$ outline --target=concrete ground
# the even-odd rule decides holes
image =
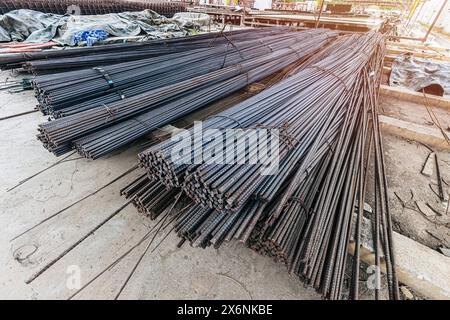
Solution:
[[[76,291],[72,289],[74,271],[80,271],[80,281],[84,284],[139,240],[153,223],[129,206],[27,286],[25,281],[47,263],[54,259],[125,202],[119,194],[120,188],[133,178],[131,174],[27,234],[11,242],[10,240],[31,226],[100,187],[133,166],[144,141],[139,141],[129,148],[123,149],[108,157],[94,161],[79,159],[75,155],[10,192],[6,191],[23,179],[55,163],[58,159],[44,149],[35,137],[37,125],[47,120],[38,112],[0,121],[0,247],[0,299],[66,299]],[[171,235],[157,251],[147,254],[120,297],[124,299],[298,299],[317,299],[321,298],[311,289],[305,288],[297,278],[290,277],[283,266],[257,254],[238,243],[223,247],[219,251],[195,249],[185,244],[181,250],[176,248],[178,239]],[[145,249],[144,245],[97,280],[78,297],[87,299],[102,299],[113,298],[141,253]],[[31,91],[11,94],[0,90],[0,118],[33,109],[36,102]],[[10,73],[1,72],[0,82],[4,82]]]

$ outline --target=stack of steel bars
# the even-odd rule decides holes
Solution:
[[[162,47],[166,52],[155,57],[129,62],[106,66],[48,75],[38,76],[33,80],[36,96],[39,103],[38,108],[46,115],[51,115],[56,118],[69,115],[105,104],[114,102],[166,85],[174,83],[229,66],[242,60],[245,53],[245,58],[259,57],[261,50],[270,53],[282,46],[288,41],[294,43],[296,37],[290,33],[280,34],[278,29],[272,30],[263,30],[254,34],[255,39],[248,40],[248,34],[238,34],[233,36],[234,47],[227,42],[223,44],[224,38],[209,40],[210,45],[205,48],[194,41],[182,46],[185,50],[181,51],[175,47]],[[46,63],[55,63],[54,58]],[[152,46],[151,50],[159,49]],[[144,54],[148,54],[148,50],[145,50]]]
[[[252,83],[268,76],[299,60],[307,57],[321,48],[337,35],[334,31],[313,30],[311,31],[294,32],[247,41],[233,41],[215,48],[176,55],[166,63],[162,63],[160,59],[147,60],[148,67],[129,71],[119,67],[118,78],[119,86],[110,88],[114,78],[104,69],[87,71],[86,76],[94,78],[92,84],[85,79],[73,81],[72,86],[62,91],[59,101],[76,101],[78,96],[96,98],[82,105],[58,110],[64,116],[66,111],[72,114],[40,125],[38,138],[48,150],[57,155],[65,153],[75,147],[82,156],[93,159],[100,157],[128,143],[185,115],[201,108]],[[44,105],[54,104],[56,99],[49,100],[48,95],[42,94],[40,100]],[[75,89],[80,81],[80,91]],[[56,89],[66,84],[56,84]],[[56,110],[53,105],[52,112]],[[262,35],[267,35],[265,30]]]
[[[127,43],[122,43],[89,47],[49,50],[40,52],[20,53],[0,56],[0,68],[5,70],[23,67],[31,72],[38,74],[43,72],[47,72],[65,71],[69,69],[76,69],[115,64],[126,61],[133,61],[166,54],[186,51],[190,49],[210,46],[212,41],[214,44],[225,43],[227,38],[236,39],[252,39],[248,37],[254,32],[251,29],[215,33],[207,33],[183,37],[159,40]],[[281,28],[271,28],[263,31],[266,32],[279,33],[287,29]]]
[[[121,192],[136,201],[147,192],[156,192],[156,186],[166,185],[164,194],[175,191],[194,202],[188,209],[173,213],[174,229],[181,238],[180,246],[186,241],[197,247],[219,246],[225,241],[236,239],[246,243],[259,252],[284,262],[290,271],[331,300],[342,298],[349,242],[354,241],[356,245],[350,296],[355,299],[359,296],[359,283],[361,223],[365,201],[372,201],[374,208],[372,219],[377,277],[381,268],[381,258],[385,260],[389,295],[391,299],[399,299],[392,238],[392,228],[380,130],[378,120],[378,93],[385,49],[384,37],[378,33],[371,33],[341,37],[295,70],[295,74],[255,96],[203,122],[200,137],[196,136],[195,127],[174,138],[153,146],[139,155],[139,160],[147,175],[139,177],[140,185],[126,188]],[[278,155],[275,162],[251,162],[268,145]],[[371,198],[366,193],[369,168],[373,168],[375,191]],[[255,129],[267,128],[265,139],[250,139]],[[149,212],[153,209],[141,202],[140,211]],[[380,298],[380,286],[375,288],[375,298]],[[189,142],[180,149],[180,142],[187,137]],[[235,133],[232,139],[225,139],[230,130]],[[220,152],[231,149],[231,157]],[[277,167],[265,171],[275,163]],[[164,212],[160,205],[158,213]]]
[[[113,13],[118,13],[126,11],[140,11],[149,9],[167,17],[172,17],[175,13],[186,11],[186,4],[181,2],[172,2],[153,0],[144,2],[140,1],[101,0],[0,0],[0,14],[5,14],[13,10],[24,9],[28,9],[47,13],[64,14],[74,14],[93,15]]]

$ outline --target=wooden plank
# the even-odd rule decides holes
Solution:
[[[380,90],[380,94],[388,96],[397,98],[402,100],[414,102],[423,102],[424,97],[422,92],[415,92],[404,88],[396,87],[391,87],[387,85],[381,85]],[[427,103],[433,106],[441,108],[450,112],[450,100],[441,97],[435,96],[429,94],[425,94],[427,101]]]
[[[394,248],[394,252],[396,260],[396,270],[399,282],[408,286],[420,294],[428,298],[438,300],[446,300],[450,299],[450,258],[447,257],[411,239],[396,232],[393,232]],[[372,236],[371,221],[363,216],[362,225],[361,260],[370,265],[375,265],[375,260]],[[353,254],[355,246],[353,240],[349,245],[350,254]],[[385,272],[386,266],[382,258],[381,271]]]
[[[438,129],[433,127],[433,128],[426,126],[386,116],[380,115],[379,117],[381,128],[384,132],[387,132],[399,136],[403,137],[407,139],[416,141],[421,142],[432,147],[443,150],[450,151],[450,146],[445,139],[442,132]],[[446,133],[448,138],[450,139],[450,135]]]
[[[447,56],[436,53],[431,53],[419,52],[408,50],[402,50],[390,48],[388,48],[387,53],[390,55],[411,55],[415,57],[427,59],[429,59],[441,61],[450,61],[450,56]]]

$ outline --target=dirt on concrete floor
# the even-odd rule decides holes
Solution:
[[[450,214],[447,210],[449,186],[443,183],[444,191],[447,201],[441,201],[435,193],[438,189],[436,176],[428,177],[421,173],[424,164],[430,152],[427,148],[418,143],[393,136],[387,135],[384,137],[388,179],[390,188],[390,203],[395,229],[402,234],[432,248],[436,249],[441,246],[450,247]],[[450,165],[447,161],[449,153],[437,152],[438,157],[444,181],[449,181]],[[427,216],[428,212],[424,206],[436,211]]]
[[[420,143],[395,136],[384,134],[384,142],[387,176],[390,190],[390,205],[395,229],[402,234],[414,239],[423,244],[435,249],[441,246],[450,247],[450,213],[448,207],[448,196],[450,189],[450,153],[439,150],[434,150],[439,160],[440,172],[443,179],[443,188],[446,201],[441,201],[436,194],[438,190],[436,169],[433,163],[433,175],[429,177],[422,174],[422,169],[431,151],[427,147]],[[411,122],[432,127],[434,126],[426,109],[421,100],[416,103],[408,102],[388,97],[382,95],[381,106],[384,115]],[[450,113],[443,109],[433,107],[432,109],[445,129],[450,123]],[[430,208],[432,214],[428,216],[421,211],[431,212],[423,207]]]

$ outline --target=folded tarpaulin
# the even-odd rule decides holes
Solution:
[[[3,28],[0,25],[0,42],[7,42],[11,41],[11,37],[10,37],[8,32]]]
[[[175,14],[172,19],[177,21],[184,27],[191,28],[195,28],[205,26],[212,24],[212,19],[209,15],[204,13],[186,12],[181,12]]]
[[[392,69],[389,81],[390,86],[404,87],[414,91],[420,91],[425,88],[438,85],[443,88],[443,96],[450,96],[450,62],[432,60],[430,59],[424,59],[411,56],[402,56],[393,61]]]
[[[30,42],[45,42],[51,40],[56,34],[58,26],[63,23],[63,16],[48,14],[30,10],[14,10],[0,17],[0,26],[8,33],[11,40],[14,41],[23,41],[29,39]]]
[[[142,34],[147,34],[149,39],[155,39],[179,37],[188,35],[189,31],[177,20],[169,19],[150,10],[146,10],[139,12],[132,12],[114,13],[102,15],[86,15],[82,16],[72,15],[59,15],[23,9],[12,11],[0,17],[0,41],[11,41],[44,42],[53,40],[64,45],[74,46],[76,43],[75,35],[85,31],[98,30],[103,30],[111,36],[125,37],[126,36],[136,36]]]

